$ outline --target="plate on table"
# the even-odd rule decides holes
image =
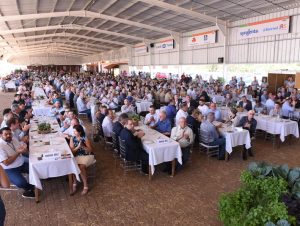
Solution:
[[[153,144],[154,142],[150,140],[144,140],[143,143],[146,144]]]

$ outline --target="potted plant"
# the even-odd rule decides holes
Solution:
[[[51,132],[51,125],[48,123],[42,123],[38,124],[38,133],[41,134],[47,134]]]
[[[138,126],[139,125],[140,117],[138,114],[133,114],[128,117],[133,120],[134,126]]]

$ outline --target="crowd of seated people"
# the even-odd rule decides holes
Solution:
[[[94,74],[87,76],[75,74],[42,72],[33,75],[39,77],[48,99],[48,103],[52,105],[52,115],[56,117],[61,126],[61,130],[72,143],[72,137],[76,136],[75,128],[81,125],[86,133],[83,123],[75,116],[75,111],[81,114],[86,114],[91,122],[94,115],[102,130],[103,135],[108,141],[112,140],[113,133],[121,137],[130,139],[134,144],[126,144],[126,150],[131,151],[131,146],[138,149],[128,155],[130,159],[135,160],[139,159],[144,163],[142,171],[147,172],[145,164],[147,157],[139,139],[143,136],[142,131],[133,131],[132,120],[128,120],[130,115],[136,114],[136,105],[140,99],[153,102],[146,114],[144,121],[146,125],[178,141],[182,149],[185,163],[188,155],[185,151],[195,140],[199,142],[199,131],[206,131],[210,136],[210,144],[216,144],[220,146],[219,159],[224,159],[225,151],[225,140],[219,132],[217,127],[211,122],[216,121],[228,123],[248,129],[252,137],[256,125],[255,120],[252,116],[253,112],[288,118],[292,115],[296,108],[300,108],[300,93],[294,88],[295,84],[292,77],[288,77],[283,86],[274,93],[268,92],[268,81],[264,78],[260,83],[255,77],[248,87],[242,78],[238,79],[234,77],[226,84],[211,77],[206,81],[200,75],[193,79],[186,79],[186,77],[179,79],[153,79],[149,77],[142,78],[138,76],[129,77],[115,76],[108,74]],[[9,127],[20,142],[27,142],[26,137],[28,130],[27,123],[32,114],[32,104],[31,89],[33,76],[19,77],[18,91],[14,98],[10,111],[3,112],[3,120],[1,127]],[[242,109],[248,112],[247,118],[238,119],[236,109]],[[229,107],[231,111],[225,119],[218,104]],[[244,159],[253,155],[253,150],[244,150]],[[224,96],[223,102],[219,103],[214,102],[214,96]],[[96,111],[92,112],[91,106],[97,106]],[[119,118],[115,117],[115,112],[120,112]],[[64,101],[70,109],[64,109]],[[178,133],[185,131],[182,137]],[[11,120],[18,117],[18,121]]]

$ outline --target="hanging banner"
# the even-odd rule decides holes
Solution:
[[[155,46],[156,50],[160,51],[163,50],[167,50],[174,49],[174,39],[170,39],[161,41],[160,42],[155,44]]]
[[[145,45],[141,45],[139,46],[135,46],[135,54],[144,54],[148,52],[148,47]]]
[[[216,31],[214,30],[215,31],[211,31],[195,34],[193,34],[191,38],[190,36],[188,39],[188,45],[189,47],[203,45],[209,44],[216,43]]]
[[[289,32],[289,25],[290,19],[289,15],[284,17],[276,18],[257,22],[246,24],[239,27],[238,32],[238,38],[239,40],[243,39],[247,39],[249,38],[266,36],[280,34],[284,34]]]

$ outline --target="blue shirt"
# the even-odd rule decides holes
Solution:
[[[215,116],[215,120],[218,121],[222,121],[222,118],[221,111],[217,109],[213,111],[214,110],[209,109],[207,112],[207,114],[211,112],[213,112]]]
[[[203,132],[205,132],[207,136],[208,142],[212,142],[220,137],[219,136],[219,135],[216,128],[212,123],[207,120],[205,120],[205,121],[201,123],[200,130],[201,130],[200,133]]]
[[[158,121],[156,125],[156,130],[161,133],[170,133],[171,131],[171,123],[169,119],[166,119],[162,121],[160,120]]]
[[[168,105],[165,110],[167,115],[167,118],[171,120],[175,118],[176,116],[176,107],[173,105]]]
[[[294,107],[290,106],[289,102],[287,100],[282,106],[282,115],[285,117],[289,117],[289,114],[293,112],[294,112]]]

